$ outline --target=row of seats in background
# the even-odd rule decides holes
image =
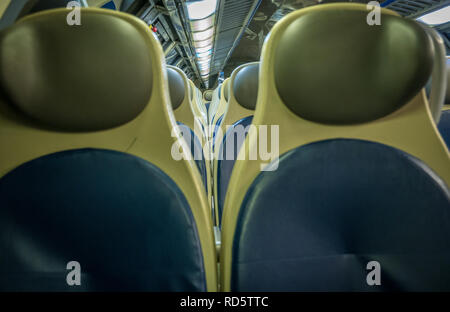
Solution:
[[[383,8],[381,26],[366,25],[367,6],[355,4],[328,4],[296,11],[278,22],[264,46],[261,62],[241,66],[217,89],[208,109],[192,82],[177,68],[166,66],[161,47],[145,23],[127,14],[97,9],[82,9],[83,27],[66,26],[66,9],[52,10],[24,18],[0,34],[0,82],[2,93],[0,106],[0,290],[90,291],[94,290],[201,291],[395,290],[450,290],[450,191],[450,163],[448,151],[434,123],[440,118],[443,90],[443,47],[434,32]],[[227,135],[219,139],[214,128],[240,125],[279,125],[279,170],[261,172],[260,161],[194,160],[187,154],[206,145],[206,153],[218,155],[226,149]],[[181,135],[176,126],[191,131],[190,149],[182,149],[185,159],[178,161],[171,156],[174,144]],[[81,285],[70,286],[66,281],[67,262],[78,261],[82,269]],[[381,285],[367,283],[367,263],[374,261],[381,263]],[[220,254],[218,259],[213,229],[220,225],[222,230]],[[427,101],[424,86],[433,72],[432,100]]]

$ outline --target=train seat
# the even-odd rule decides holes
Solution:
[[[208,116],[209,124],[213,124],[212,123],[215,117],[221,96],[221,91],[223,84],[224,83],[220,84],[220,82],[218,86],[213,92],[212,97],[208,110]]]
[[[413,291],[450,290],[450,245],[448,239],[450,235],[450,169],[449,153],[437,131],[423,87],[432,71],[435,47],[431,37],[417,22],[402,18],[392,11],[381,8],[381,25],[369,26],[366,22],[368,11],[365,4],[326,4],[302,9],[289,14],[275,25],[263,47],[258,98],[252,125],[256,127],[255,135],[246,136],[246,146],[255,146],[262,126],[278,125],[280,158],[263,168],[272,170],[261,171],[263,160],[249,160],[249,149],[241,149],[244,160],[236,162],[229,184],[222,220],[221,283],[225,291]]]
[[[243,130],[246,136],[252,122],[253,112],[255,108],[258,91],[258,85],[259,63],[250,63],[236,69],[236,75],[231,77],[230,82],[233,87],[229,109],[223,113],[225,117],[222,121],[219,126],[224,131],[221,142],[217,141],[218,148],[215,162],[216,168],[214,172],[217,204],[217,209],[220,225],[222,216],[224,203],[230,177],[241,146],[243,142],[244,137],[241,133]]]
[[[254,106],[256,102],[256,97],[258,85],[259,62],[252,62],[240,66],[234,70],[229,80],[228,86],[224,86],[223,96],[228,105],[224,105],[222,123],[221,121],[220,127],[224,136],[227,127],[232,125],[237,121],[245,117],[252,116],[254,112]],[[250,97],[255,95],[255,99]],[[219,137],[217,140],[221,140]]]
[[[193,160],[175,161],[171,155],[172,147],[182,135],[172,136],[172,130],[176,125],[170,101],[163,51],[158,41],[144,22],[130,15],[105,9],[87,8],[81,10],[82,26],[69,26],[66,21],[68,9],[55,9],[27,16],[0,33],[0,254],[0,291],[217,291],[216,256],[212,223],[208,204],[200,176]],[[182,153],[188,158],[189,147],[182,142]]]
[[[208,125],[208,117],[205,105],[202,103],[202,99],[199,97],[200,92],[192,81],[192,80],[188,79],[189,84],[190,100],[191,108],[194,114],[201,124],[203,129]],[[206,133],[205,130],[204,133]]]
[[[211,141],[213,146],[212,148],[214,152],[216,133],[217,135],[218,130],[221,126],[224,117],[228,109],[229,88],[229,84],[230,78],[227,78],[219,88],[218,93],[219,99],[216,103],[215,113],[211,120],[212,120],[211,125],[212,137]]]
[[[444,105],[438,126],[439,131],[441,134],[448,148],[450,148],[450,59],[447,59],[447,81],[445,97]]]
[[[206,112],[208,116],[209,114],[209,109],[213,96],[213,94],[214,90],[205,90],[203,94],[203,102],[206,109]]]
[[[192,107],[190,93],[191,88],[188,79],[182,70],[176,67],[168,65],[167,68],[170,96],[173,110],[176,120],[185,139],[190,147],[192,156],[202,177],[205,189],[208,195],[210,192],[210,169],[209,164],[205,159],[203,148],[203,146],[206,142],[205,136],[202,130],[202,126],[198,118],[196,118],[192,110]]]
[[[216,106],[214,110],[214,115],[211,120],[212,120],[211,124],[215,127],[219,126],[220,124],[219,119],[221,120],[223,117],[228,108],[229,88],[229,84],[230,78],[227,78],[219,88],[218,93],[219,98],[217,102],[216,101]]]

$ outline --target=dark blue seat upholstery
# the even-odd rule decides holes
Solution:
[[[450,147],[450,109],[446,109],[442,111],[442,114],[438,125],[438,129],[446,144],[449,149]],[[447,83],[445,96],[444,103],[447,107],[450,105],[450,59],[447,59]]]
[[[80,149],[50,154],[23,164],[0,179],[0,248],[2,252],[0,263],[0,291],[206,291],[206,286],[202,253],[195,221],[185,197],[176,184],[164,173],[153,164],[132,155],[108,150],[92,149]],[[66,283],[67,270],[66,266],[69,261],[78,261],[81,267],[81,285],[73,288]]]
[[[450,193],[442,180],[419,160],[401,151],[385,145],[366,141],[345,139],[333,139],[301,146],[281,156],[278,171],[260,173],[248,191],[241,207],[233,243],[231,290],[238,291],[415,291],[450,290]],[[365,266],[371,261],[378,261],[381,266],[381,286],[369,286],[366,282],[367,271]]]
[[[224,115],[223,115],[221,116],[217,119],[216,125],[215,123],[214,127],[212,143],[213,145],[212,147],[214,152],[215,144],[215,140],[217,132],[222,122]]]
[[[229,182],[235,162],[243,141],[240,141],[236,134],[236,127],[242,127],[246,129],[245,135],[247,135],[248,126],[252,123],[253,116],[248,116],[238,121],[230,127],[227,131],[224,136],[223,141],[220,147],[219,154],[217,178],[218,203],[219,221],[221,221],[226,194],[228,187]],[[232,160],[227,155],[228,151],[231,147],[233,149]]]
[[[448,148],[450,149],[450,110],[444,110],[442,113],[438,126],[438,129]]]
[[[114,2],[115,1],[110,1],[106,3],[102,6],[102,8],[116,10],[116,6]]]
[[[194,159],[201,176],[204,186],[207,191],[207,177],[206,162],[205,158],[203,154],[203,149],[199,138],[195,135],[194,131],[187,126],[180,122],[176,122],[179,125],[184,137],[189,139],[188,145],[190,145],[190,148],[193,159]],[[201,159],[195,159],[199,157]]]

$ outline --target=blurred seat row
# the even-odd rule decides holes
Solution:
[[[180,69],[165,65],[163,50],[147,24],[127,14],[94,8],[82,9],[82,26],[70,26],[66,24],[67,9],[48,10],[24,17],[0,34],[0,291],[331,291],[450,290],[450,158],[444,139],[448,137],[448,106],[443,106],[446,83],[445,55],[442,40],[430,29],[382,8],[382,25],[370,26],[366,24],[367,6],[356,4],[327,4],[295,11],[276,24],[265,43],[260,61],[240,66],[216,90],[202,94]],[[81,284],[74,286],[67,282],[68,263],[75,261],[81,265]],[[368,263],[380,263],[381,283],[371,284],[368,279]],[[432,77],[430,99],[424,85]],[[274,150],[269,158],[260,156]]]

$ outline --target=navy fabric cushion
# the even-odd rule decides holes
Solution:
[[[450,193],[442,180],[419,160],[401,151],[385,145],[360,140],[336,139],[307,144],[290,151],[280,157],[277,171],[260,173],[249,189],[242,204],[238,219],[233,245],[232,268],[232,291],[383,291],[388,290],[413,291],[450,290]],[[381,266],[381,286],[369,286],[366,281],[369,271],[365,268],[370,261],[378,261]]]
[[[189,138],[190,138],[190,142],[187,143],[190,145],[191,151],[192,156],[196,164],[202,178],[205,189],[207,192],[207,180],[206,161],[203,154],[203,148],[201,143],[199,139],[195,134],[192,129],[180,122],[176,122],[180,127],[180,128],[183,133],[187,133]],[[201,159],[194,159],[199,158]]]
[[[215,140],[216,134],[222,122],[224,115],[224,114],[218,118],[216,123],[214,127],[213,136],[213,141],[212,139],[213,145],[213,151],[215,147]]]
[[[102,6],[102,8],[116,10],[116,6],[114,2],[115,1],[110,1],[106,3]]]
[[[450,110],[446,110],[444,111],[443,111],[438,125],[438,129],[448,148],[450,148]]]
[[[15,169],[0,179],[0,291],[206,291],[206,285],[201,247],[194,218],[185,197],[177,186],[165,173],[149,162],[128,154],[107,150],[83,149],[51,154],[31,161]],[[69,271],[65,266],[71,261],[78,261],[81,267],[81,286],[69,286],[65,280]]]
[[[248,132],[248,127],[252,122],[253,116],[248,116],[234,123],[226,132],[224,136],[223,141],[220,147],[218,164],[217,177],[218,202],[219,224],[221,224],[224,203],[229,182],[236,159],[244,139]],[[245,128],[245,137],[239,137],[236,131],[237,127],[241,127]],[[231,147],[233,150],[230,151]]]

